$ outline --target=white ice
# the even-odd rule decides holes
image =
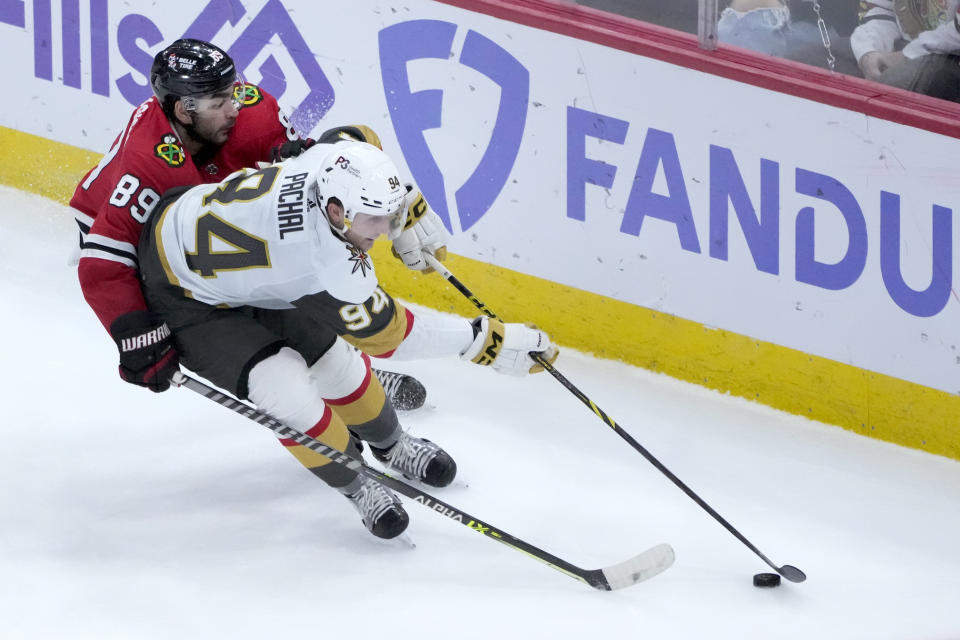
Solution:
[[[657,543],[668,542],[676,549],[676,564],[660,576],[618,592],[600,592],[409,501],[411,547],[372,539],[347,501],[321,484],[277,445],[271,432],[183,388],[156,395],[119,381],[115,348],[81,297],[74,269],[66,264],[75,231],[68,208],[3,186],[0,190],[0,275],[3,409],[0,465],[0,637],[13,639],[354,638],[602,638],[949,639],[960,635],[960,463],[863,437],[621,364],[564,349],[557,364],[565,375],[778,565],[791,563],[808,573],[808,581],[765,590],[752,587],[751,576],[769,568],[547,374],[519,380],[458,361],[425,361],[392,367],[415,374],[428,386],[430,407],[401,417],[406,427],[443,445],[459,461],[459,482],[434,494],[475,516],[583,568],[597,568],[619,562]]]

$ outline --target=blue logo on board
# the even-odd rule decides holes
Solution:
[[[447,188],[442,171],[435,161],[424,136],[425,131],[442,125],[442,90],[434,89],[412,92],[406,64],[417,59],[450,59],[457,24],[432,20],[414,20],[390,26],[382,30],[379,35],[381,69],[387,105],[400,146],[413,176],[428,202],[452,233],[451,215],[447,205]],[[504,187],[517,157],[525,126],[530,87],[529,72],[517,59],[496,43],[475,31],[469,29],[459,59],[460,63],[481,73],[500,87],[501,98],[490,142],[473,174],[454,192],[461,229],[465,231],[475,224],[489,209]]]

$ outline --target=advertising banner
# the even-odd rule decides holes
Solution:
[[[103,154],[137,105],[151,96],[147,75],[155,52],[182,36],[211,40],[231,53],[246,79],[273,94],[303,137],[339,124],[370,125],[454,234],[451,252],[483,262],[950,393],[960,393],[960,354],[956,348],[960,311],[953,281],[958,273],[953,209],[960,203],[960,183],[951,179],[958,140],[430,1],[317,3],[300,0],[215,0],[134,4],[99,0],[0,0],[0,46],[13,87],[0,111],[0,125]]]

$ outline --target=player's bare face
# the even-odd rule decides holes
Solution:
[[[375,238],[368,238],[358,234],[351,228],[346,231],[344,235],[351,244],[365,252],[370,250],[374,244]]]
[[[351,225],[347,226],[343,209],[337,202],[333,201],[327,203],[327,217],[331,224],[342,231],[344,238],[354,246],[364,251],[371,249],[376,239],[381,235],[388,235],[397,224],[396,216],[378,216],[362,213],[356,214]]]
[[[207,144],[222,145],[226,142],[235,123],[239,112],[231,90],[201,98],[198,102],[197,109],[192,112],[192,118],[193,128],[198,141]]]
[[[372,247],[376,239],[380,236],[389,234],[394,223],[393,217],[387,216],[376,216],[363,213],[359,213],[354,216],[353,222],[344,235],[353,245],[362,250],[367,251]]]

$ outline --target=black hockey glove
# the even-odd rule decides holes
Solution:
[[[156,314],[148,311],[133,311],[122,315],[111,324],[110,332],[118,347],[120,358],[119,371],[121,378],[130,383],[145,387],[155,392],[162,392],[169,388],[171,375],[179,369],[179,359],[173,344],[172,335],[166,323],[161,321]]]
[[[272,148],[270,153],[272,163],[280,162],[289,158],[298,156],[305,150],[313,146],[317,142],[311,138],[303,139],[298,139],[285,142]]]

